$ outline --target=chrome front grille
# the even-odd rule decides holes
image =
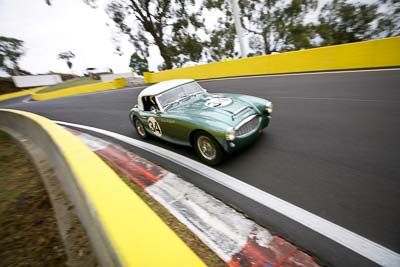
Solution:
[[[239,126],[236,130],[236,136],[240,137],[241,136],[245,135],[251,132],[257,128],[259,124],[260,120],[261,119],[257,116],[253,116],[255,117],[249,117],[249,118],[244,120],[244,124],[243,122],[241,126],[240,124]]]

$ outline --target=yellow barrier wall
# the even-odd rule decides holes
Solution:
[[[96,92],[114,89],[122,88],[126,86],[126,80],[123,78],[118,78],[110,82],[102,82],[94,84],[85,85],[67,88],[54,91],[50,92],[43,93],[37,92],[32,95],[33,100],[45,100],[74,95],[79,94]]]
[[[144,73],[145,83],[154,83],[166,80],[182,78],[199,79],[204,79],[239,76],[246,76],[268,74],[289,73],[315,71],[369,68],[400,66],[400,37],[388,38],[341,45],[289,52],[278,54],[254,57],[221,62],[211,63],[197,66],[175,69],[154,73]]]
[[[47,155],[53,158],[61,158],[67,162],[75,177],[74,183],[81,189],[87,202],[94,214],[88,214],[84,216],[90,216],[100,223],[112,248],[118,257],[119,266],[154,266],[175,267],[182,266],[201,267],[206,266],[186,245],[106,164],[76,137],[57,124],[41,116],[23,111],[0,109],[0,122],[4,120],[1,126],[10,127],[5,119],[6,115],[12,122],[19,124],[17,131],[22,129],[28,132],[20,133],[29,136],[40,136],[40,134],[31,134],[35,129],[29,124],[34,122],[47,134],[56,145],[61,153],[60,155]],[[95,223],[89,227],[96,227]],[[64,179],[69,177],[66,173]],[[76,207],[80,203],[74,203]],[[30,123],[25,123],[28,119]],[[26,125],[25,129],[22,124]]]
[[[18,97],[32,94],[33,93],[46,87],[37,87],[37,88],[26,90],[19,91],[17,92],[11,93],[0,95],[0,101],[1,101]]]

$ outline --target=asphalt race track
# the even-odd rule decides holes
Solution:
[[[400,70],[381,70],[370,72],[355,72],[285,75],[205,81],[201,82],[202,86],[212,93],[221,92],[247,94],[268,99],[274,103],[274,111],[271,123],[259,140],[253,146],[227,159],[218,169],[245,182],[298,206],[398,253],[400,252],[400,101]],[[0,107],[30,111],[55,120],[87,125],[115,132],[135,138],[139,138],[132,129],[128,117],[128,111],[135,103],[140,89],[124,89],[38,102],[22,102],[22,98],[1,102]],[[190,149],[172,145],[154,139],[150,142],[195,159],[194,153]]]

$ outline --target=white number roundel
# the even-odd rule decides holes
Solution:
[[[154,117],[150,117],[148,120],[148,125],[150,129],[156,136],[160,137],[162,136],[162,132],[160,127],[158,123]]]

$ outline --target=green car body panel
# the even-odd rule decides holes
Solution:
[[[270,101],[259,98],[250,96],[234,94],[213,94],[205,93],[196,95],[188,100],[183,101],[163,112],[158,112],[143,111],[136,106],[130,110],[130,118],[132,122],[134,118],[139,119],[143,125],[147,133],[172,143],[188,146],[192,146],[193,136],[198,131],[204,131],[214,137],[226,153],[231,153],[248,145],[253,142],[258,137],[260,133],[269,123],[271,116],[265,109],[272,105]],[[232,128],[236,128],[251,117],[254,119],[253,128],[245,134],[237,136],[233,141],[227,140],[226,135],[226,131]],[[154,119],[158,125],[154,128]],[[213,101],[217,104],[212,106]]]

